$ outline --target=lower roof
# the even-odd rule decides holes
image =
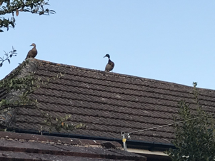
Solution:
[[[95,140],[88,140],[69,138],[55,137],[39,135],[28,134],[24,134],[9,132],[0,132],[0,160],[13,160],[32,161],[38,161],[42,160],[44,161],[49,160],[55,161],[60,160],[69,161],[73,160],[78,161],[88,161],[92,160],[97,161],[105,160],[103,161],[118,160],[123,160],[127,161],[132,160],[146,161],[146,157],[131,153],[121,150],[121,145],[115,142],[107,142]]]

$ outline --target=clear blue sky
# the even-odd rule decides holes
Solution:
[[[111,56],[111,60],[115,62],[115,67],[113,72],[153,79],[177,83],[191,86],[194,81],[198,82],[198,87],[205,88],[215,89],[215,6],[215,0],[209,0],[205,1],[199,0],[133,0],[69,0],[59,1],[49,0],[50,4],[49,8],[55,10],[56,14],[48,16],[43,16],[33,15],[29,13],[21,13],[16,19],[16,28],[0,34],[0,56],[3,56],[4,51],[10,51],[12,45],[18,51],[18,56],[11,59],[11,64],[5,63],[0,70],[0,80],[25,59],[27,53],[31,48],[29,45],[33,42],[37,44],[38,54],[36,58],[48,61],[93,69],[104,70],[108,58],[102,58],[108,52]]]

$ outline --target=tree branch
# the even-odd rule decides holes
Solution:
[[[48,0],[12,0],[14,1],[6,0],[0,0],[0,15],[12,14],[12,17],[7,19],[3,17],[0,17],[0,28],[8,28],[7,29],[8,32],[10,26],[11,27],[15,28],[15,19],[14,15],[15,13],[17,17],[19,14],[19,12],[28,12],[41,15],[46,15],[53,14],[56,12],[53,10],[51,10],[47,8],[46,9],[43,7],[49,5]],[[2,31],[4,30],[0,29],[0,32],[4,32]]]
[[[11,51],[8,53],[7,54],[4,50],[6,58],[2,57],[0,57],[0,66],[1,68],[3,64],[6,60],[7,61],[10,63],[10,58],[12,58],[12,57],[17,55],[16,51],[12,46],[12,51]]]

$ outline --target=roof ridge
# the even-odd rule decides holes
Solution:
[[[87,71],[95,72],[104,74],[105,72],[105,75],[112,75],[117,76],[123,78],[127,78],[140,79],[141,81],[146,80],[144,81],[156,82],[160,82],[162,84],[166,84],[170,85],[170,84],[179,86],[183,86],[187,88],[194,88],[191,86],[178,83],[165,81],[156,79],[149,78],[145,78],[140,76],[137,76],[126,74],[111,72],[107,72],[100,70],[96,69],[92,69],[88,68],[80,67],[72,65],[57,63],[43,60],[32,58],[30,58],[26,60],[30,60],[30,64],[32,64],[34,62],[45,64],[53,65],[58,66],[63,66],[69,68],[74,68],[82,70]],[[206,90],[211,92],[214,91],[215,93],[215,90],[212,89],[202,88],[197,87],[197,89],[202,90]],[[7,78],[7,77],[21,65],[23,65],[25,61],[22,62],[22,63],[9,74],[4,78],[3,79]],[[32,70],[33,73],[36,70]],[[152,87],[155,88],[157,87]]]
[[[32,58],[30,58],[26,60],[28,60],[30,65],[32,66],[32,64],[35,65],[35,64],[39,65],[38,63],[53,65],[58,66],[63,66],[69,68],[74,68],[82,70],[87,71],[95,72],[104,74],[105,72],[105,75],[112,75],[117,76],[123,78],[131,78],[138,79],[142,81],[145,80],[145,81],[156,82],[160,82],[162,84],[166,84],[170,85],[170,84],[179,86],[183,86],[187,88],[194,88],[191,86],[178,83],[165,81],[161,80],[154,79],[131,75],[119,73],[109,72],[102,71],[100,70],[87,68],[75,66],[74,65],[70,65],[57,63],[52,62],[43,60]],[[23,67],[26,61],[25,59],[24,61],[7,75],[2,79],[2,80],[7,78],[11,76],[11,74],[14,74],[21,65]],[[214,91],[215,93],[215,90],[212,89],[202,88],[197,87],[198,90],[206,90],[210,92]],[[28,70],[28,72],[35,72],[36,70],[34,65],[33,69]],[[156,88],[158,87],[149,86],[152,88]],[[147,86],[149,85],[145,85],[143,86]],[[164,89],[167,90],[169,89]]]
[[[72,68],[70,67],[74,68],[87,71],[91,71],[92,73],[92,71],[104,74],[104,73],[108,75],[113,75],[123,77],[133,78],[137,79],[150,81],[155,82],[159,81],[160,82],[166,84],[170,84],[183,86],[191,88],[193,87],[191,86],[178,83],[171,82],[160,80],[153,79],[149,78],[145,78],[143,77],[137,76],[126,74],[111,72],[107,72],[100,70],[96,69],[92,69],[88,68],[80,67],[72,65],[62,64],[61,64],[47,61],[36,59],[42,63],[51,65],[62,66],[69,68]],[[215,90],[209,89],[206,90],[210,90],[214,91]],[[201,89],[200,87],[199,89]],[[204,87],[203,89],[205,89]]]

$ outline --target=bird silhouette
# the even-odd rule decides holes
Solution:
[[[113,70],[114,66],[114,61],[113,63],[110,59],[110,55],[108,54],[107,54],[103,57],[108,57],[108,62],[105,68],[105,71],[109,72],[109,71]]]
[[[26,59],[29,58],[34,58],[37,54],[36,44],[34,43],[33,43],[29,46],[33,46],[33,47],[28,53],[26,57]]]

